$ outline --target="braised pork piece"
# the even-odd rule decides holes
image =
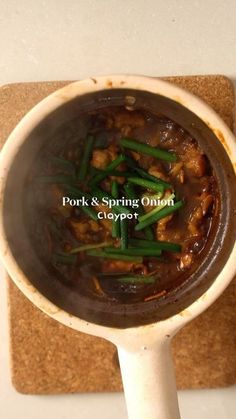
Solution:
[[[197,267],[219,207],[219,197],[217,183],[208,160],[195,140],[181,127],[164,116],[152,114],[142,110],[130,110],[114,106],[78,116],[69,126],[61,127],[60,131],[41,151],[29,175],[26,205],[31,209],[28,222],[32,244],[38,253],[58,275],[58,280],[65,281],[84,295],[97,299],[107,299],[115,302],[130,303],[165,298],[169,291],[181,285]],[[110,209],[108,204],[112,199],[116,203]]]

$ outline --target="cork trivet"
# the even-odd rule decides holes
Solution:
[[[74,331],[58,323],[40,311],[30,303],[11,281],[9,281],[8,295],[9,299],[12,382],[16,389],[22,393],[37,394],[47,394],[81,392],[120,391],[122,387],[115,346],[104,340]],[[173,342],[173,352],[176,370],[178,388],[204,388],[221,387],[236,383],[236,281],[235,279],[214,305],[178,333]],[[47,95],[67,82],[44,82],[42,83],[27,83],[6,85],[0,88],[0,143],[2,144],[16,124],[29,109]],[[233,127],[234,113],[234,95],[231,82],[223,76],[186,76],[166,79],[185,88],[201,97],[214,108],[231,128]]]

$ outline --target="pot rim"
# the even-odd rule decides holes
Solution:
[[[186,309],[170,318],[152,324],[124,329],[119,329],[90,323],[66,312],[58,307],[45,297],[31,284],[18,265],[12,254],[7,242],[4,229],[3,210],[3,197],[5,189],[7,176],[10,168],[18,151],[32,130],[49,114],[65,103],[81,95],[95,91],[128,88],[138,90],[144,90],[164,96],[177,102],[197,115],[213,132],[224,147],[227,154],[230,159],[235,172],[236,170],[236,141],[232,133],[216,112],[200,99],[192,94],[166,81],[151,77],[145,76],[116,74],[118,75],[100,76],[71,83],[49,95],[27,113],[12,132],[4,145],[0,155],[0,251],[3,264],[18,288],[40,309],[51,317],[68,326],[81,331],[103,337],[113,335],[113,341],[125,330],[134,334],[151,330],[155,327],[166,332],[172,333],[186,323],[206,309],[209,305],[215,301],[227,286],[236,272],[236,267],[234,262],[236,255],[236,243],[229,257],[221,272],[206,292]]]

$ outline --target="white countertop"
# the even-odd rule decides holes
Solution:
[[[231,0],[68,0],[0,0],[0,84],[21,81],[60,80],[78,79],[93,75],[113,73],[136,73],[150,75],[225,74],[235,81],[236,77],[236,2]],[[126,415],[123,394],[101,394],[53,396],[24,396],[17,393],[13,388],[10,382],[5,282],[0,280],[1,311],[0,325],[0,419],[78,419],[125,419]],[[236,386],[222,390],[180,391],[179,396],[182,419],[232,419],[236,417]]]

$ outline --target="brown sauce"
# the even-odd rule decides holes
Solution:
[[[201,255],[204,250],[213,219],[217,212],[218,204],[218,188],[214,174],[207,158],[195,140],[182,127],[161,115],[155,115],[141,110],[129,111],[122,107],[111,107],[80,116],[62,129],[41,151],[29,175],[28,184],[27,201],[29,217],[29,229],[32,242],[39,256],[45,260],[52,270],[58,272],[58,280],[64,281],[77,288],[81,294],[98,299],[129,303],[162,298],[171,290],[181,285],[197,269]],[[99,256],[91,256],[88,251],[72,252],[79,247],[105,243],[107,247],[121,248],[121,241],[119,237],[112,237],[112,219],[93,219],[80,208],[62,204],[62,198],[69,195],[64,183],[68,182],[84,194],[92,194],[91,180],[107,168],[121,154],[125,154],[141,170],[170,186],[165,186],[163,196],[174,193],[175,202],[183,201],[183,205],[180,209],[164,217],[150,225],[152,241],[176,244],[176,251],[163,250],[159,256],[143,256],[141,261],[106,258],[99,255],[103,248],[93,249]],[[127,137],[155,148],[167,151],[176,157],[176,161],[168,161],[122,147],[121,140]],[[111,195],[111,184],[115,181],[119,190],[119,197],[125,196],[125,186],[129,181],[129,176],[107,175],[97,186],[106,194]],[[134,248],[130,240],[151,240],[145,234],[146,229],[135,230],[138,221],[133,219],[128,222],[127,233],[127,249]],[[85,178],[81,180],[78,175],[82,162],[87,135],[93,136],[93,147],[90,154]],[[114,170],[130,174],[130,177],[139,177],[138,173],[124,161]],[[134,184],[135,194],[140,197],[146,194],[153,197],[157,192]],[[143,206],[143,216],[156,207]],[[92,210],[110,213],[109,209],[100,206]]]

